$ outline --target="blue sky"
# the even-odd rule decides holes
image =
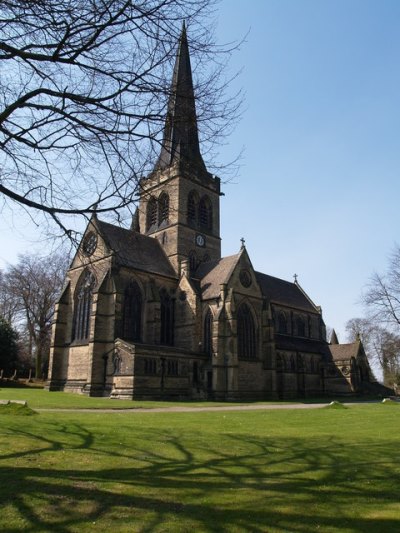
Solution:
[[[221,200],[221,229],[224,256],[239,250],[241,236],[245,238],[248,252],[256,269],[291,281],[297,272],[300,283],[316,304],[322,306],[326,324],[336,329],[341,341],[345,341],[344,326],[346,321],[363,313],[358,301],[363,288],[374,271],[383,271],[394,243],[399,242],[400,154],[400,1],[343,0],[223,0],[218,9],[217,38],[219,42],[234,41],[250,31],[244,44],[231,60],[231,71],[244,70],[235,84],[247,93],[242,121],[221,151],[221,161],[229,160],[244,148],[240,171],[234,182],[223,185],[224,196]],[[19,214],[0,218],[0,268],[7,262],[15,262],[18,253],[35,251],[44,252],[49,243],[38,242],[39,234],[34,228],[34,219],[23,219]]]
[[[219,11],[218,37],[220,41],[229,41],[250,30],[246,43],[232,61],[232,67],[244,68],[239,82],[246,92],[246,108],[243,118],[222,154],[226,156],[245,146],[241,169],[235,184],[226,184],[222,201],[223,254],[229,254],[238,249],[243,235],[254,267],[269,274],[291,280],[294,273],[299,274],[299,282],[315,302],[322,306],[326,323],[337,330],[341,341],[345,340],[344,326],[347,320],[364,312],[358,303],[363,288],[374,271],[383,271],[394,243],[399,242],[400,154],[400,2],[357,0],[336,1],[294,0],[260,1],[224,0]]]

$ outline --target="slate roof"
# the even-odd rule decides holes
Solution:
[[[339,344],[329,345],[330,351],[334,360],[341,360],[350,359],[353,357],[357,357],[360,347],[361,342],[357,341],[352,343],[346,344]]]
[[[316,307],[297,284],[290,282],[268,275],[259,272],[255,272],[256,277],[264,297],[266,297],[269,301],[280,304],[285,306],[292,307],[306,311],[317,312],[318,310]]]
[[[176,274],[169,260],[157,239],[140,234],[134,231],[123,228],[101,221],[97,219],[96,224],[107,245],[115,254],[116,259],[119,265],[136,269],[152,273],[177,278]]]
[[[314,339],[300,339],[296,337],[289,336],[277,334],[275,337],[276,348],[279,350],[297,351],[309,353],[318,353],[326,355],[328,354],[328,346],[326,342],[320,340]]]
[[[234,269],[239,258],[240,253],[234,255],[225,257],[218,260],[200,264],[196,272],[195,277],[199,279],[202,298],[207,299],[218,297],[220,294],[220,285],[228,281]]]

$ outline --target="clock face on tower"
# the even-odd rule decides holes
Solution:
[[[195,239],[196,245],[200,247],[204,247],[205,245],[205,237],[203,235],[199,234],[197,234]]]

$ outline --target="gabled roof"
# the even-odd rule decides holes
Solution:
[[[342,360],[351,359],[352,357],[356,358],[359,353],[361,344],[360,340],[355,342],[346,344],[337,344],[329,345],[330,351],[334,360]]]
[[[238,254],[225,257],[215,261],[211,261],[207,263],[202,263],[196,271],[195,276],[200,282],[200,290],[203,299],[208,299],[218,297],[220,294],[220,285],[228,282],[237,263],[240,256],[240,251]]]
[[[157,239],[140,234],[134,231],[123,228],[98,220],[95,222],[106,244],[115,254],[116,259],[119,265],[132,268],[139,270],[176,278],[176,274],[169,260]]]
[[[303,291],[298,284],[290,282],[268,275],[259,272],[255,272],[256,278],[259,284],[264,297],[270,301],[285,306],[300,309],[306,311],[317,312],[319,311]]]
[[[163,138],[160,156],[155,166],[155,170],[162,170],[176,163],[181,163],[193,165],[202,171],[207,172],[200,152],[192,74],[185,24],[184,23],[179,41],[173,76],[168,105],[168,110],[164,128]]]

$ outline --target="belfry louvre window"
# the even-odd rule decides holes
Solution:
[[[256,357],[256,340],[254,320],[250,309],[247,304],[243,304],[238,308],[237,319],[237,328],[238,350],[239,357],[248,359],[252,359]]]
[[[157,203],[156,199],[152,197],[153,198],[150,198],[147,205],[146,222],[146,229],[147,231],[153,226],[157,225]]]
[[[201,198],[199,205],[199,224],[201,228],[212,230],[212,207],[209,198],[206,196]]]
[[[93,288],[95,284],[95,280],[94,276],[90,271],[86,271],[79,282],[75,292],[75,306],[74,315],[72,340],[77,341],[87,341],[89,337],[90,321],[92,302],[92,296]]]
[[[168,194],[164,193],[162,193],[159,198],[158,203],[158,223],[160,224],[163,222],[168,222],[169,214],[169,198]]]
[[[191,191],[188,196],[187,207],[187,220],[188,224],[193,225],[197,224],[196,223],[197,201],[195,192]]]
[[[204,322],[204,351],[207,355],[211,355],[213,350],[212,349],[212,336],[213,318],[212,313],[210,309],[208,309]]]
[[[174,341],[174,301],[169,295],[165,289],[161,289],[160,292],[160,343],[166,345],[173,345]]]
[[[136,282],[131,282],[126,288],[124,292],[123,317],[123,337],[125,340],[136,341],[141,341],[141,328],[142,306],[142,295],[139,287]]]

